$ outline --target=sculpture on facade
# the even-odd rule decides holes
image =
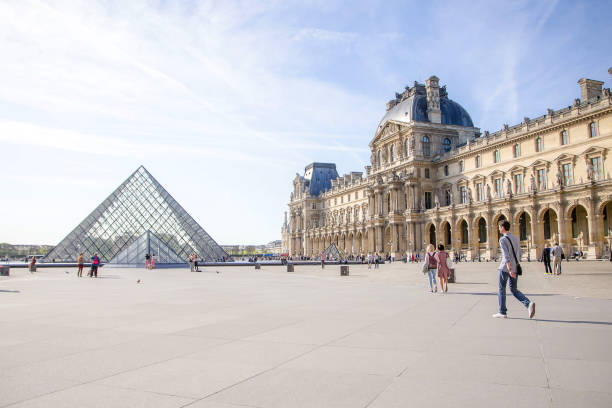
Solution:
[[[593,181],[594,179],[594,169],[592,163],[589,161],[587,165],[587,180],[589,181]]]
[[[560,188],[561,188],[563,184],[562,181],[562,177],[561,173],[559,169],[557,169],[556,178],[557,182],[557,186]]]
[[[530,184],[531,192],[535,192],[537,190],[535,178],[533,174],[530,177]]]
[[[468,203],[470,203],[470,205],[473,201],[472,191],[470,187],[467,188],[468,198]]]
[[[491,195],[491,188],[489,184],[487,184],[486,192],[486,196],[487,200],[491,200],[492,196]]]
[[[584,232],[580,231],[577,238],[577,241],[579,248],[582,248],[584,239],[583,233]]]
[[[508,196],[512,196],[512,184],[510,180],[507,180],[506,192]]]

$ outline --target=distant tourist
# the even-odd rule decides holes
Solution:
[[[78,277],[82,277],[83,267],[84,267],[83,260],[83,253],[80,253],[77,260],[78,268],[77,275]]]
[[[194,267],[196,272],[200,272],[198,265],[198,255],[196,254],[194,254]]]
[[[36,265],[37,259],[36,261],[36,256],[33,256],[30,262],[29,267],[29,271],[32,273],[36,271]]]
[[[437,292],[437,283],[435,278],[437,270],[437,261],[435,257],[436,253],[435,248],[431,243],[427,247],[423,265],[423,272],[427,273],[430,287],[430,292]]]
[[[193,253],[189,255],[188,260],[190,267],[190,271],[193,272],[194,272],[194,268],[195,256]]]
[[[93,277],[97,278],[98,268],[100,264],[100,259],[97,254],[98,253],[94,253],[94,254],[91,258],[91,271],[90,276]]]
[[[440,288],[442,292],[448,292],[448,280],[450,276],[450,269],[448,265],[447,261],[450,261],[448,253],[444,251],[444,245],[440,244],[438,246],[438,253],[435,254],[434,257],[437,262],[437,272],[440,283]]]
[[[550,244],[546,243],[541,255],[540,261],[544,263],[545,269],[545,274],[552,274],[551,261],[551,251]]]
[[[561,264],[562,260],[564,257],[564,253],[562,247],[557,243],[559,242],[555,242],[555,246],[552,248],[553,264],[553,271],[554,275],[560,275],[561,273]]]
[[[150,262],[149,269],[154,269],[155,267],[155,254],[152,254]]]
[[[324,269],[325,267],[325,260],[326,256],[325,253],[322,253],[321,256],[321,268]]]
[[[368,253],[367,259],[368,265],[368,269],[372,269],[371,268],[373,261],[373,257],[372,253]]]
[[[146,253],[145,258],[145,268],[148,269],[149,269],[150,261],[150,257],[149,253]]]
[[[507,318],[506,297],[506,285],[509,278],[510,281],[510,289],[512,293],[528,310],[528,315],[531,320],[535,314],[535,303],[531,301],[517,288],[518,278],[518,274],[520,274],[520,265],[519,260],[521,256],[521,250],[519,238],[510,233],[510,222],[506,220],[498,222],[499,232],[503,235],[499,241],[499,245],[502,251],[502,259],[498,269],[499,273],[498,297],[499,305],[499,312],[493,315],[494,318]]]
[[[380,255],[376,251],[374,258],[375,269],[378,269],[379,267],[380,259]]]

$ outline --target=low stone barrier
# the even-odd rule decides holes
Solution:
[[[340,268],[340,275],[343,276],[349,276],[349,266],[347,265],[341,265]]]
[[[450,273],[448,281],[450,283],[455,283],[455,268],[451,268],[450,271]]]
[[[9,276],[10,270],[11,269],[7,266],[0,266],[0,276]]]
[[[261,266],[258,262],[256,265],[255,263],[255,268],[256,270],[260,270],[261,268]]]
[[[294,272],[294,265],[292,264],[287,264],[286,267],[287,272]]]

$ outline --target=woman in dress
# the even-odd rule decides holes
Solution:
[[[155,267],[155,260],[156,262],[155,254],[152,254],[150,264],[150,269],[154,269]]]
[[[430,292],[437,292],[437,285],[435,275],[437,268],[437,261],[435,257],[436,253],[435,252],[435,248],[431,243],[427,247],[427,252],[424,261],[425,265],[427,265],[427,271],[429,282],[430,288]]]
[[[437,271],[438,277],[440,281],[441,292],[448,292],[448,279],[450,275],[450,270],[447,265],[447,259],[450,255],[444,251],[444,245],[440,244],[438,247],[438,252],[434,256],[437,262]]]

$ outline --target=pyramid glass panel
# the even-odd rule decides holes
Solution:
[[[341,253],[340,251],[334,243],[331,243],[324,251],[325,256],[327,260],[339,260],[343,258]]]
[[[75,261],[81,251],[88,257],[97,252],[103,262],[108,262],[125,249],[150,232],[152,241],[159,243],[160,247],[166,248],[185,262],[193,252],[203,259],[210,261],[222,259],[229,256],[174,199],[142,165],[46,256],[46,259],[54,259],[58,261]]]
[[[186,262],[160,238],[150,231],[147,231],[137,239],[118,253],[114,258],[109,261],[109,264],[116,266],[144,266],[145,262],[145,257],[147,254],[155,256],[156,261],[156,265],[162,265],[183,264]]]

